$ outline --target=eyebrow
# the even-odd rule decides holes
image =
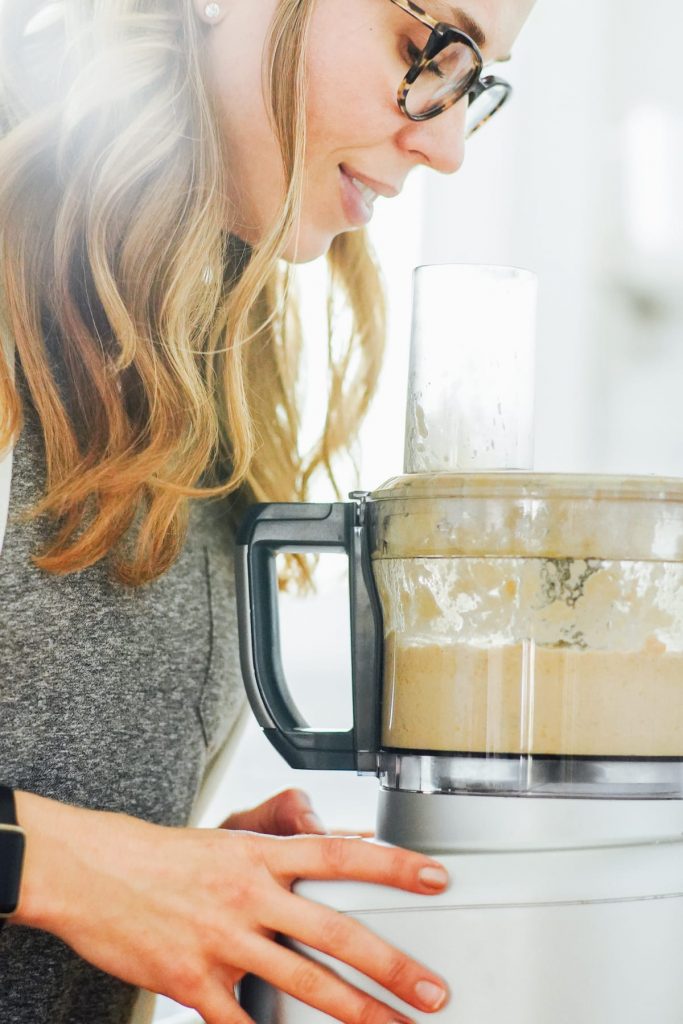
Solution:
[[[455,27],[459,28],[472,38],[479,48],[482,49],[487,45],[487,37],[481,25],[477,22],[465,11],[462,8],[456,7],[447,0],[434,0],[432,1],[443,9],[448,11],[454,23]],[[502,63],[511,60],[511,53],[505,56],[497,59],[493,63]]]
[[[471,37],[480,49],[485,48],[487,40],[485,32],[479,24],[468,14],[460,8],[456,7],[444,0],[435,0],[441,7],[447,9],[450,13],[456,27],[460,28]]]

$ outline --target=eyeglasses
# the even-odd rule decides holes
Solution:
[[[512,89],[509,83],[492,75],[481,77],[484,66],[483,57],[476,43],[464,32],[445,23],[436,21],[412,0],[391,0],[396,6],[432,30],[428,40],[422,51],[410,43],[407,55],[414,60],[398,91],[398,105],[402,112],[413,121],[424,121],[436,117],[464,98],[468,98],[465,133],[469,137],[498,111],[510,96]]]

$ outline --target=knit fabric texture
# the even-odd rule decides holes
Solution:
[[[193,502],[188,537],[180,558],[160,580],[134,590],[112,582],[105,563],[66,577],[52,577],[34,567],[30,558],[45,539],[45,524],[20,518],[42,492],[45,479],[44,445],[38,418],[25,395],[26,424],[15,451],[8,523],[0,564],[0,779],[4,784],[83,807],[126,813],[161,825],[186,825],[208,766],[223,744],[244,705],[244,692],[239,669],[234,578],[234,536],[225,501]],[[4,1024],[125,1024],[131,1017],[137,990],[89,965],[55,936],[11,924],[0,933],[0,1021]]]

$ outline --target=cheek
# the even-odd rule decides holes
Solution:
[[[361,26],[354,33],[338,34],[334,43],[330,44],[328,35],[314,24],[309,55],[308,125],[311,146],[337,146],[362,145],[380,142],[392,130],[394,99],[399,82],[395,72],[391,75],[391,62],[382,58],[382,49],[377,31],[371,27]]]
[[[284,180],[279,147],[271,125],[261,91],[261,55],[274,9],[276,0],[259,0],[259,17],[249,16],[249,9],[236,6],[225,20],[210,33],[208,47],[208,64],[211,83],[222,117],[222,128],[229,170],[228,193],[232,216],[236,219],[235,230],[252,244],[272,222],[284,192]]]

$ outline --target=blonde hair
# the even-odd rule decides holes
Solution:
[[[187,0],[0,0],[0,304],[45,436],[46,492],[31,515],[45,517],[52,529],[48,543],[33,559],[50,574],[73,573],[110,556],[113,574],[123,583],[137,586],[160,576],[177,558],[185,537],[189,499],[232,494],[241,501],[305,500],[312,476],[322,467],[334,481],[334,457],[351,446],[376,386],[384,343],[384,307],[378,272],[364,232],[340,235],[330,248],[330,391],[327,418],[319,441],[306,456],[299,451],[300,421],[296,393],[301,343],[300,325],[290,287],[291,270],[279,258],[299,218],[306,143],[306,44],[314,0],[279,0],[266,52],[272,114],[287,177],[287,196],[273,229],[250,253],[225,231],[226,181],[230,171],[203,65],[204,29]],[[18,437],[22,423],[22,402],[0,351],[0,451]],[[342,298],[349,306],[352,324],[340,350],[333,338],[334,302]]]

